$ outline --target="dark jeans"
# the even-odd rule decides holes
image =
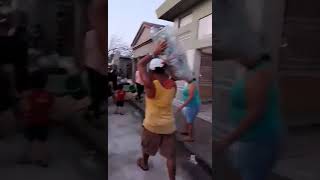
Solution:
[[[102,75],[94,70],[90,68],[87,68],[88,76],[89,89],[91,101],[91,104],[88,109],[94,111],[95,116],[98,116],[100,113],[100,108],[103,103],[103,102],[107,100],[107,94],[108,88],[107,83],[108,85],[107,77]]]
[[[140,101],[141,97],[141,96],[144,91],[144,86],[140,84],[136,83],[137,91],[137,97]]]

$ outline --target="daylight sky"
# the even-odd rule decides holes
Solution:
[[[155,10],[166,0],[108,0],[108,46],[112,36],[116,36],[121,38],[122,42],[130,46],[142,22],[145,21],[152,23],[160,24],[165,25],[172,25],[172,22],[162,20],[158,19]]]

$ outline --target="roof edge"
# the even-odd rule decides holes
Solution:
[[[158,27],[165,27],[165,25],[156,24],[144,21],[143,20],[142,24],[141,24],[139,29],[135,37],[134,38],[133,42],[131,43],[131,47],[134,47],[134,44],[135,46],[139,38],[142,33],[144,28],[149,27],[155,26]]]

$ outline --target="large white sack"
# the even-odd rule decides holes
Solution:
[[[178,80],[184,80],[191,81],[193,78],[192,73],[189,66],[187,62],[187,58],[184,50],[179,44],[175,35],[174,32],[173,28],[169,26],[166,26],[160,30],[155,28],[151,28],[151,32],[150,32],[153,42],[153,43],[157,43],[161,41],[166,41],[167,43],[167,48],[164,52],[163,54],[163,58],[168,60],[167,62],[170,75],[175,79]]]

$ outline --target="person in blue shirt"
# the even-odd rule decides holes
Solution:
[[[182,97],[183,103],[178,109],[177,113],[181,111],[183,112],[184,117],[186,121],[185,130],[180,132],[181,134],[186,136],[187,137],[183,140],[189,142],[194,142],[193,135],[193,123],[200,109],[201,102],[199,93],[198,86],[196,79],[194,79],[190,82],[185,81],[185,85],[182,91]]]
[[[214,142],[213,147],[214,152],[221,152],[227,149],[232,164],[243,180],[266,180],[271,173],[276,161],[279,157],[284,140],[286,130],[283,125],[280,108],[279,93],[273,73],[270,54],[263,54],[259,57],[255,58],[241,58],[236,61],[243,65],[247,70],[246,75],[235,82],[230,92],[230,106],[229,110],[230,120],[234,128],[232,132],[228,134],[217,142]]]

